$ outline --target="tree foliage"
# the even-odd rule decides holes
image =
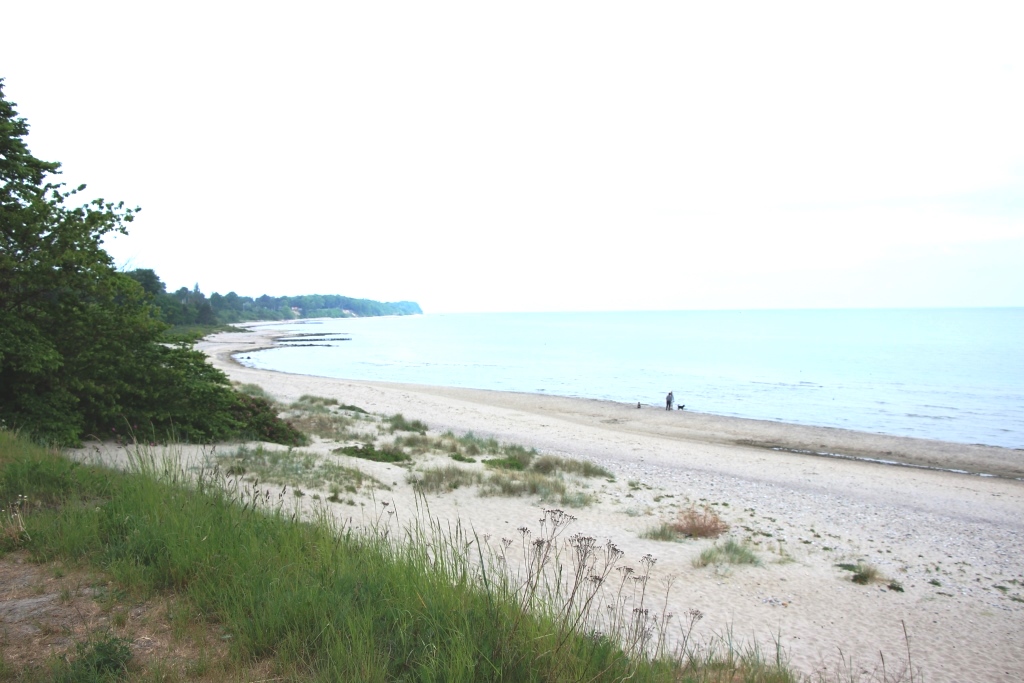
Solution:
[[[124,232],[139,209],[99,199],[77,204],[77,196],[86,186],[67,189],[63,183],[49,182],[48,177],[59,172],[60,164],[36,159],[25,144],[29,126],[5,97],[0,78],[0,421],[49,442],[76,443],[85,435],[100,436],[132,429],[148,438],[165,438],[171,433],[184,440],[220,440],[256,430],[253,425],[276,420],[269,405],[255,406],[232,390],[225,375],[208,364],[203,354],[185,345],[168,347],[157,342],[166,327],[153,303],[160,278],[118,273],[101,243],[105,235]],[[299,433],[290,433],[285,440],[301,440]]]

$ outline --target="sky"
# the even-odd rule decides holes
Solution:
[[[990,306],[1024,306],[1024,4],[1018,2],[745,3],[669,2],[381,2],[23,2],[4,5],[0,65],[6,94],[31,125],[28,143],[36,157],[62,162],[65,182],[88,184],[87,195],[143,207],[128,236],[108,240],[107,249],[121,268],[153,268],[171,290],[184,286],[251,296],[334,293],[386,301],[415,300],[428,312]]]

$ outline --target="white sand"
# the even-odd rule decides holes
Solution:
[[[835,670],[851,660],[853,672],[878,670],[882,651],[890,673],[906,655],[902,623],[910,635],[913,663],[928,681],[1019,681],[1024,679],[1024,485],[1024,451],[937,442],[706,415],[605,402],[534,395],[330,379],[253,370],[233,362],[230,355],[271,345],[270,331],[215,335],[199,345],[234,381],[257,384],[283,402],[308,394],[329,397],[381,414],[400,413],[426,422],[433,431],[472,432],[555,454],[593,461],[616,473],[616,481],[591,483],[599,502],[570,512],[578,517],[571,530],[616,542],[634,565],[645,552],[656,556],[655,575],[678,575],[670,604],[677,614],[694,607],[705,613],[701,633],[732,631],[737,639],[767,643],[779,637],[793,664],[802,671]],[[638,537],[691,501],[713,503],[737,538],[754,538],[763,566],[694,568],[690,562],[713,541],[658,542]],[[535,527],[542,504],[539,500],[481,497],[462,489],[450,494],[429,496],[431,514],[471,524],[480,534],[512,538],[518,526]],[[397,487],[385,497],[403,514],[411,514],[413,496],[402,468],[355,460],[362,469]],[[861,587],[835,564],[862,560],[876,565],[884,576],[902,583],[905,593],[888,590],[885,582]],[[987,477],[772,450],[763,446],[836,453],[1003,476]]]

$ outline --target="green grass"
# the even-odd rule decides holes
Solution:
[[[410,461],[410,456],[399,449],[386,447],[378,449],[373,444],[358,445],[341,447],[333,450],[333,453],[379,462],[392,463],[398,463]]]
[[[488,467],[499,469],[517,471],[521,472],[525,470],[528,465],[528,462],[524,464],[523,460],[515,457],[505,457],[501,458],[492,458],[483,461],[483,464]]]
[[[656,526],[641,532],[640,537],[645,539],[669,542],[673,542],[679,540],[680,536],[675,530],[671,523],[664,522]]]
[[[74,658],[59,660],[51,673],[54,683],[99,683],[122,680],[128,673],[127,665],[132,656],[130,640],[107,633],[95,636],[84,642],[77,642]]]
[[[390,432],[400,431],[424,434],[428,431],[428,426],[420,420],[408,420],[400,413],[388,417],[386,421],[390,428]]]
[[[720,544],[716,544],[702,551],[699,557],[694,559],[693,563],[694,567],[704,567],[710,565],[728,564],[760,566],[761,561],[747,546],[731,538]]]

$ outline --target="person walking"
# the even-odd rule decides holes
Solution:
[[[672,410],[674,399],[673,393],[671,390],[666,397],[666,410]]]

